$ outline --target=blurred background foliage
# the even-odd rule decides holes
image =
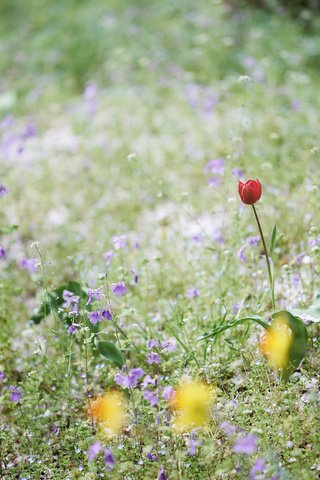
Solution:
[[[320,69],[320,48],[319,21],[314,15],[314,9],[319,7],[319,1],[313,0],[297,1],[254,0],[250,1],[184,0],[167,1],[127,0],[90,0],[34,0],[26,2],[22,0],[2,0],[0,4],[0,70],[6,73],[7,84],[0,80],[0,91],[5,91],[10,84],[15,86],[14,96],[20,99],[33,88],[53,93],[51,97],[59,101],[59,95],[65,96],[83,91],[85,84],[93,79],[103,86],[124,84],[163,83],[164,78],[181,78],[182,72],[188,76],[187,80],[206,84],[230,74],[243,74],[243,55],[261,56],[261,52],[277,52],[282,46],[288,56],[272,66],[274,78],[282,79],[293,57],[303,50],[302,68],[312,67]],[[288,12],[299,13],[295,23],[289,17]],[[308,35],[304,38],[300,36],[307,27]]]
[[[320,4],[319,0],[250,0],[242,3],[244,4],[250,3],[256,7],[261,8],[267,8],[273,10],[278,10],[284,8],[289,12],[294,12],[299,14],[303,13],[306,14],[305,10],[316,10],[320,8]]]

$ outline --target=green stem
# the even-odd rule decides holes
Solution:
[[[272,301],[272,307],[274,311],[275,309],[275,304],[274,287],[274,283],[273,276],[272,276],[270,263],[269,256],[264,237],[261,225],[254,204],[252,204],[252,206],[255,217],[258,227],[263,246],[267,264],[269,279],[271,293]]]
[[[253,316],[249,317],[245,317],[240,319],[235,320],[232,322],[225,324],[215,328],[214,330],[209,333],[207,333],[198,338],[196,341],[201,341],[205,339],[212,338],[216,336],[224,331],[235,327],[241,324],[245,323],[249,321],[253,321],[257,323],[267,330],[269,328],[269,324],[259,317],[257,316]]]
[[[91,425],[93,433],[95,432],[93,414],[91,410],[90,388],[89,382],[89,378],[88,359],[87,340],[86,338],[84,342],[85,356],[85,369],[86,389],[86,393],[88,405],[88,411],[90,412],[91,420]]]

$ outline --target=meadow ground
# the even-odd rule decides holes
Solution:
[[[0,7],[0,185],[0,419],[0,477],[6,479],[182,479],[319,479],[319,306],[309,309],[320,290],[320,205],[319,82],[320,52],[319,21],[304,14],[303,22],[282,13],[272,14],[215,0],[61,1],[41,0],[29,2],[2,0]],[[285,383],[258,349],[263,327],[252,320],[203,340],[199,337],[237,319],[257,315],[269,323],[272,307],[265,259],[251,207],[242,203],[238,195],[238,180],[260,179],[263,193],[256,205],[269,246],[272,228],[278,226],[272,249],[276,310],[309,311],[301,316],[307,324],[308,346],[305,359]],[[112,436],[102,432],[94,398],[108,391]],[[180,402],[195,402],[194,427],[189,429]],[[198,382],[187,392],[188,381]],[[176,427],[185,420],[184,430]]]

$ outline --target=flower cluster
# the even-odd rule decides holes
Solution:
[[[104,462],[107,470],[110,471],[114,469],[115,461],[114,456],[112,450],[108,449],[104,449],[100,442],[96,440],[89,448],[88,456],[89,462],[92,462],[99,453],[103,450],[104,452]]]
[[[62,297],[64,301],[63,306],[68,312],[71,315],[78,315],[79,313],[79,296],[74,295],[74,293],[73,293],[68,290],[64,290],[62,294]]]

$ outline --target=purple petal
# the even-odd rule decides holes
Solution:
[[[112,470],[114,467],[115,462],[113,454],[111,450],[109,449],[105,449],[104,454],[104,461],[106,466],[108,470]]]
[[[250,455],[254,453],[257,449],[257,436],[250,434],[249,434],[244,437],[238,439],[236,442],[233,447],[233,451],[236,453],[242,453]]]
[[[159,472],[157,480],[167,480],[167,478],[165,474],[164,469],[165,468],[161,467]]]
[[[93,460],[98,454],[102,449],[102,447],[99,441],[95,441],[89,448],[88,457],[89,458],[89,462],[93,461]]]
[[[249,476],[250,480],[256,480],[257,476],[255,475],[260,472],[263,472],[267,469],[265,461],[263,458],[258,458],[257,460],[251,469],[249,473]],[[259,477],[260,479],[260,476]]]
[[[228,435],[233,435],[236,431],[236,427],[235,427],[228,422],[226,421],[225,421],[221,423],[219,427]]]
[[[166,386],[163,390],[162,397],[166,400],[168,401],[172,396],[175,392],[172,386]]]

